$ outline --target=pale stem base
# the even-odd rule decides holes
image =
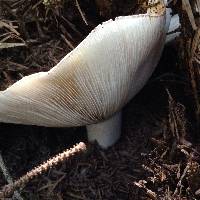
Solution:
[[[121,112],[120,112],[118,113],[117,113],[113,116],[105,121],[95,124],[88,125],[86,126],[87,130],[88,141],[91,142],[97,141],[98,144],[103,148],[108,148],[108,147],[113,145],[119,138],[121,133]]]

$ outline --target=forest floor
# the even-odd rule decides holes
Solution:
[[[200,10],[191,3],[191,9],[184,7],[184,2],[174,0],[170,5],[174,14],[179,14],[181,23],[181,35],[165,47],[162,57],[153,75],[147,84],[142,90],[123,110],[123,116],[122,135],[119,141],[111,148],[103,150],[95,144],[87,144],[85,127],[71,128],[51,128],[6,124],[0,123],[0,151],[7,167],[13,179],[17,179],[36,166],[53,156],[81,141],[85,142],[87,146],[87,152],[65,162],[32,180],[19,191],[23,199],[34,200],[129,200],[155,199],[176,200],[190,200],[200,199],[200,123],[199,119],[200,107],[200,80],[200,29],[194,26],[200,26]],[[146,0],[47,0],[0,0],[0,43],[8,44],[13,46],[9,48],[0,46],[0,90],[4,89],[26,75],[41,71],[47,71],[84,39],[92,29],[102,22],[118,16],[127,15],[145,12],[146,6]],[[3,187],[7,182],[0,171],[0,186]]]

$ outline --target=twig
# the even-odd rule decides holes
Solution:
[[[21,177],[13,183],[7,185],[3,187],[2,191],[0,193],[0,199],[3,198],[11,196],[16,189],[21,187],[28,183],[30,180],[45,172],[51,168],[56,166],[66,160],[77,154],[86,150],[86,145],[82,142],[79,143],[72,148],[65,150],[64,152],[57,155],[47,161],[35,168],[30,171],[23,176]]]
[[[0,155],[0,168],[6,180],[9,184],[13,184],[13,182],[12,178],[9,173],[6,166],[5,165],[5,164],[2,157],[1,152]],[[16,192],[15,190],[13,197],[18,200],[23,200],[23,199],[17,190]]]

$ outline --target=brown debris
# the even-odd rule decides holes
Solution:
[[[199,32],[200,18],[198,10],[198,1],[174,0],[170,5],[175,13],[179,14],[181,21],[181,36],[171,48],[178,53],[175,58],[171,58],[170,49],[165,49],[164,62],[158,68],[154,76],[161,73],[161,77],[170,77],[163,81],[153,79],[144,89],[125,109],[123,121],[123,133],[119,143],[104,152],[95,145],[91,145],[86,155],[70,160],[67,164],[63,163],[44,174],[29,181],[20,193],[25,199],[56,200],[96,199],[109,200],[113,199],[122,200],[144,200],[148,199],[169,200],[198,199],[200,195],[200,147],[199,143],[200,105],[200,86],[199,82],[200,76],[200,37]],[[47,71],[72,49],[80,43],[94,27],[106,19],[114,18],[120,15],[126,15],[146,12],[147,0],[97,0],[93,1],[83,0],[79,1],[71,0],[15,0],[9,1],[3,0],[0,4],[0,43],[10,46],[10,48],[0,48],[0,90],[4,89],[26,75],[41,71]],[[13,177],[19,177],[38,163],[43,161],[50,155],[54,155],[77,141],[76,134],[83,138],[84,130],[75,128],[61,130],[36,127],[19,126],[0,124],[0,147],[4,154],[8,169]],[[2,186],[6,184],[0,172],[0,185]]]

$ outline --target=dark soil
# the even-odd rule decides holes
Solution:
[[[186,12],[181,9],[180,1],[173,1],[172,7],[174,12],[179,14],[182,25],[181,30],[182,34],[177,40],[165,47],[161,60],[151,79],[143,89],[123,110],[123,125],[121,138],[114,146],[106,150],[99,148],[97,144],[88,144],[85,127],[73,128],[51,128],[6,124],[0,123],[0,150],[11,175],[15,180],[42,162],[81,141],[87,144],[87,152],[71,159],[52,169],[29,182],[21,191],[21,195],[24,199],[35,200],[59,200],[63,199],[70,200],[90,200],[95,199],[109,200],[176,199],[200,199],[200,147],[199,124],[197,112],[198,105],[194,98],[199,95],[199,64],[193,68],[189,67],[190,51],[191,42],[194,36],[194,32],[191,27]],[[0,22],[4,21],[17,31],[19,35],[11,29],[3,27],[0,30],[0,42],[7,36],[6,42],[18,43],[23,41],[27,42],[25,47],[19,47],[0,49],[0,90],[4,89],[24,76],[36,72],[48,70],[52,67],[74,47],[82,41],[93,28],[100,23],[116,16],[145,12],[145,0],[134,1],[130,0],[101,0],[91,1],[87,0],[77,1],[86,19],[82,18],[75,1],[69,0],[49,0],[50,4],[45,7],[44,1],[34,0],[18,0],[6,1],[0,0]],[[0,171],[0,187],[8,184]],[[83,21],[87,21],[88,25]]]

